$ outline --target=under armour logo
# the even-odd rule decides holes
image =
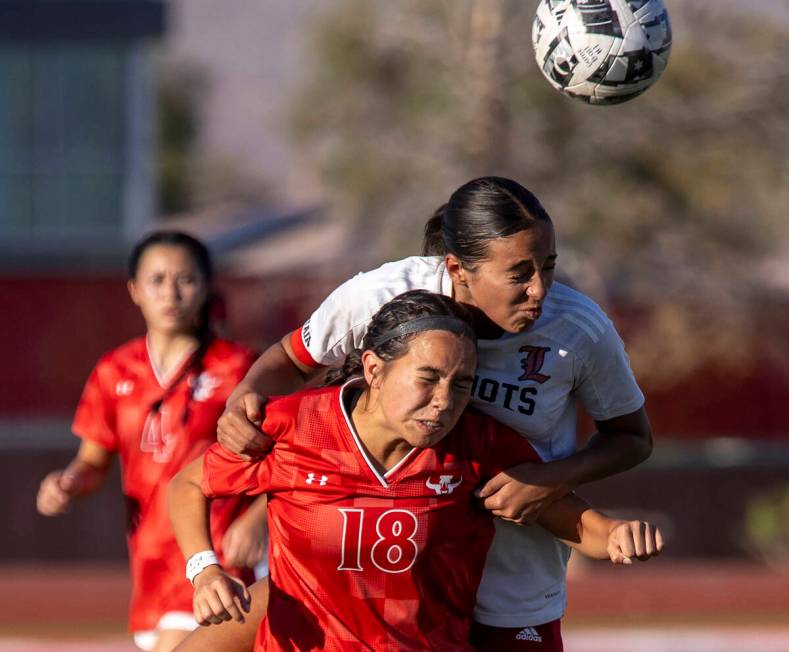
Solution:
[[[458,487],[462,482],[462,476],[455,482],[452,481],[454,476],[450,475],[440,475],[438,483],[432,482],[430,476],[426,481],[426,487],[435,491],[437,495],[451,494],[457,486]]]
[[[526,345],[519,349],[520,352],[526,353],[526,357],[521,360],[521,366],[524,372],[517,380],[532,380],[541,384],[550,379],[550,376],[539,373],[543,365],[546,352],[552,350],[548,347],[541,347]]]
[[[309,472],[305,481],[305,482],[310,485],[316,482],[321,486],[327,485],[328,480],[328,476],[322,475],[318,478],[315,473]]]

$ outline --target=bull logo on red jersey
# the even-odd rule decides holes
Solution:
[[[431,475],[426,481],[426,486],[430,489],[435,491],[437,495],[443,495],[450,494],[463,482],[462,475],[458,480],[453,482],[454,475],[439,475],[439,482],[433,482]]]
[[[531,380],[541,384],[549,380],[551,376],[540,373],[540,369],[543,367],[546,352],[551,351],[550,347],[541,347],[526,345],[520,348],[519,351],[526,353],[526,357],[521,360],[521,366],[524,372],[517,380]]]
[[[193,382],[193,388],[192,396],[197,401],[203,402],[209,399],[214,394],[214,390],[222,384],[222,380],[206,372],[202,372]]]

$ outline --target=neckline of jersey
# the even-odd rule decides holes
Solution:
[[[354,446],[365,462],[370,471],[378,481],[385,488],[389,488],[391,476],[405,465],[408,460],[410,460],[418,449],[413,446],[399,462],[382,474],[378,470],[366,450],[358,434],[351,418],[350,413],[346,406],[346,402],[345,397],[348,392],[359,387],[362,381],[358,378],[352,378],[342,385],[337,395],[337,399],[347,428],[350,433]]]
[[[145,347],[148,360],[149,366],[157,382],[162,389],[167,389],[172,378],[175,378],[197,349],[197,343],[185,351],[167,374],[164,374],[155,362],[151,349],[149,335],[146,333],[145,342]]]

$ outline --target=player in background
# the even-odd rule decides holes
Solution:
[[[466,409],[474,381],[476,340],[468,311],[448,297],[419,290],[404,293],[384,305],[371,320],[360,350],[350,353],[335,385],[270,400],[262,429],[275,443],[266,459],[246,460],[215,445],[176,476],[170,486],[170,514],[178,541],[190,564],[195,563],[195,617],[204,624],[243,618],[247,594],[242,583],[223,572],[213,556],[205,506],[209,497],[269,494],[268,514],[271,536],[269,611],[261,623],[255,650],[432,650],[444,652],[472,650],[468,634],[486,553],[494,534],[492,515],[474,505],[474,490],[480,483],[517,462],[539,463],[539,456],[525,438],[488,416]],[[647,523],[616,521],[592,510],[576,497],[566,495],[545,508],[537,522],[589,555],[627,564],[633,556],[645,559],[662,549],[661,534]]]
[[[479,341],[478,368],[471,394],[471,404],[526,436],[546,463],[539,465],[526,464],[494,477],[481,491],[485,506],[498,516],[497,530],[478,595],[473,639],[480,650],[562,650],[560,623],[566,604],[566,564],[570,550],[540,528],[519,528],[516,523],[533,521],[548,504],[579,486],[627,470],[650,456],[652,437],[642,395],[615,327],[596,303],[578,291],[553,280],[557,257],[553,222],[536,197],[517,182],[499,177],[483,177],[463,184],[431,218],[425,228],[424,256],[407,258],[355,276],[335,290],[301,327],[262,354],[230,397],[218,429],[218,440],[232,452],[259,455],[270,443],[257,428],[267,396],[296,391],[324,367],[338,365],[349,351],[359,346],[370,317],[382,304],[405,290],[422,288],[450,296],[475,310]],[[579,401],[595,421],[598,431],[576,452],[576,405]],[[266,603],[266,583],[252,586],[253,606]],[[239,635],[237,649],[229,639],[223,639],[224,650],[243,650],[248,639]],[[527,628],[530,636],[519,635]]]
[[[160,231],[147,236],[135,246],[130,256],[128,289],[132,300],[140,309],[148,332],[102,356],[88,379],[71,429],[82,440],[76,456],[65,469],[49,473],[41,483],[37,498],[38,512],[51,517],[66,512],[74,499],[95,492],[105,481],[113,456],[120,455],[123,491],[129,509],[128,540],[132,585],[129,627],[139,648],[167,652],[197,626],[192,614],[192,587],[184,575],[184,562],[171,529],[166,508],[166,488],[170,479],[186,464],[202,454],[215,441],[216,423],[228,396],[254,360],[254,352],[240,345],[214,336],[208,322],[213,267],[206,247],[193,237],[175,231]],[[243,513],[248,500],[219,501],[212,507],[212,533],[228,566],[254,566],[262,556],[265,533],[259,514],[262,505]]]

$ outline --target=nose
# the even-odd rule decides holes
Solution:
[[[453,407],[454,401],[453,394],[449,383],[439,383],[434,390],[432,397],[431,406],[435,409],[441,412],[451,411]]]
[[[181,298],[181,294],[180,289],[176,280],[172,279],[164,282],[162,288],[165,297],[169,300],[178,300]]]
[[[541,302],[545,297],[547,293],[547,285],[542,273],[539,272],[534,274],[527,288],[527,295],[531,298]]]

